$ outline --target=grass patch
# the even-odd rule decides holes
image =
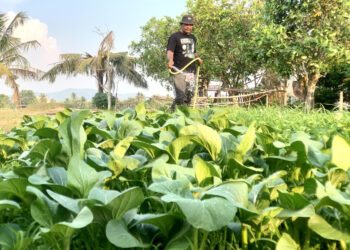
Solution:
[[[0,109],[0,128],[8,133],[13,127],[18,126],[23,120],[23,116],[26,115],[43,115],[41,114],[50,115],[55,114],[55,113],[63,110],[64,108],[64,104],[56,103],[39,103],[41,104],[36,104],[30,105],[25,108],[21,109],[16,109],[4,108]]]

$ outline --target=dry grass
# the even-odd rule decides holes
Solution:
[[[38,115],[42,114],[51,115],[63,110],[65,105],[61,104],[53,103],[49,103],[47,104],[39,104],[31,105],[25,108],[21,109],[15,109],[1,108],[0,111],[0,128],[7,132],[8,132],[14,127],[19,125],[22,120],[23,116],[26,115]]]

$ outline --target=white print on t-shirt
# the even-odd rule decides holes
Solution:
[[[194,56],[194,40],[191,38],[181,38],[180,40],[182,47],[184,57],[192,58],[193,60]]]

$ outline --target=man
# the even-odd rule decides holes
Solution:
[[[196,50],[196,40],[195,36],[191,34],[194,22],[192,15],[184,15],[180,23],[181,27],[180,31],[172,34],[168,40],[167,50],[168,64],[168,68],[175,72],[175,71],[183,69],[186,65],[194,59],[198,57]],[[172,76],[173,80],[174,87],[175,93],[175,98],[171,107],[171,110],[174,111],[176,105],[186,105],[190,104],[193,94],[190,88],[190,83],[194,82],[194,78],[195,66],[193,62],[183,73],[177,74]],[[198,62],[200,67],[204,61],[200,60]]]

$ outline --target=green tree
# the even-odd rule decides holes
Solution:
[[[259,20],[256,9],[259,2],[257,1],[201,0],[203,1],[189,0],[187,2],[188,13],[194,16],[195,22],[193,33],[198,38],[198,45],[197,50],[200,57],[205,61],[201,69],[201,77],[206,80],[215,79],[222,81],[226,86],[239,87],[246,85],[249,77],[257,72],[259,67],[255,54],[256,45],[250,42],[253,35],[251,31]],[[145,74],[159,81],[169,89],[172,86],[168,84],[169,80],[169,75],[167,65],[167,59],[165,51],[169,36],[180,29],[179,18],[164,17],[158,20],[153,17],[142,28],[141,39],[137,42],[133,41],[130,47],[132,51],[133,55],[137,56],[137,61]]]
[[[42,92],[39,96],[39,102],[42,103],[47,103],[48,101],[48,100],[45,94],[43,93]]]
[[[305,112],[314,107],[314,93],[318,81],[325,73],[329,71],[334,64],[349,61],[350,57],[350,45],[349,41],[350,31],[350,5],[348,0],[301,0],[297,1],[269,0],[265,2],[264,17],[265,24],[260,26],[255,29],[254,41],[261,50],[258,54],[260,58],[265,64],[269,68],[283,76],[288,77],[292,75],[297,76],[302,97],[305,104]]]
[[[6,95],[2,94],[0,94],[0,108],[6,108],[10,107],[12,103],[11,102],[10,98]]]
[[[145,97],[143,93],[139,92],[138,92],[135,98],[137,99],[135,100],[139,103],[144,101],[145,99]]]
[[[114,81],[116,77],[126,79],[135,86],[138,87],[147,88],[147,82],[136,70],[136,64],[133,58],[129,57],[126,52],[114,53],[112,51],[114,43],[114,37],[113,32],[109,32],[103,39],[100,45],[96,56],[93,56],[87,53],[85,54],[64,54],[60,55],[60,61],[41,77],[42,80],[47,79],[51,82],[54,82],[58,74],[65,74],[69,76],[75,76],[78,74],[86,74],[95,77],[97,81],[98,92],[101,93],[105,92],[112,93],[115,83]],[[111,109],[111,100],[109,100],[108,108]]]
[[[93,104],[99,109],[106,109],[108,106],[108,101],[107,94],[105,93],[96,93],[92,100]],[[115,105],[115,99],[112,95],[111,97],[112,105]]]
[[[169,74],[167,64],[166,48],[168,39],[171,34],[179,30],[179,18],[171,18],[166,16],[158,20],[154,17],[149,20],[145,25],[141,27],[141,39],[137,42],[133,41],[130,46],[131,51],[136,58],[136,62],[140,65],[141,70],[148,76],[153,78],[158,81],[165,87],[169,90],[172,86],[168,84],[169,82]]]
[[[71,100],[72,102],[76,102],[78,99],[77,95],[75,94],[77,93],[72,92],[71,95]]]
[[[21,42],[20,39],[13,36],[13,33],[16,27],[23,24],[27,18],[25,14],[20,11],[12,20],[8,20],[8,17],[4,14],[0,14],[0,79],[3,78],[5,79],[5,85],[6,85],[13,89],[13,94],[12,98],[15,103],[19,106],[21,102],[19,87],[16,80],[20,77],[26,80],[33,80],[38,78],[39,70],[31,67],[27,59],[20,54],[24,52],[31,48],[35,48],[39,46],[39,42],[35,41]]]
[[[37,99],[33,91],[31,90],[21,90],[20,95],[21,100],[22,104],[27,105],[33,104],[37,103]]]
[[[231,0],[204,0],[200,1],[194,0],[188,0],[187,5],[189,12],[194,15],[196,29],[194,29],[194,33],[199,40],[198,55],[204,60],[202,77],[219,80],[223,83],[223,87],[241,88],[248,84],[250,76],[256,74],[260,66],[255,57],[256,45],[251,42],[253,34],[252,31],[259,21],[257,13],[257,8],[259,5],[259,1]]]
[[[315,103],[322,104],[325,108],[329,109],[333,109],[335,104],[339,99],[339,94],[342,90],[344,94],[344,101],[349,101],[350,95],[350,64],[344,63],[345,64],[336,65],[330,70],[324,78],[320,78],[317,84],[317,87],[315,91]]]

